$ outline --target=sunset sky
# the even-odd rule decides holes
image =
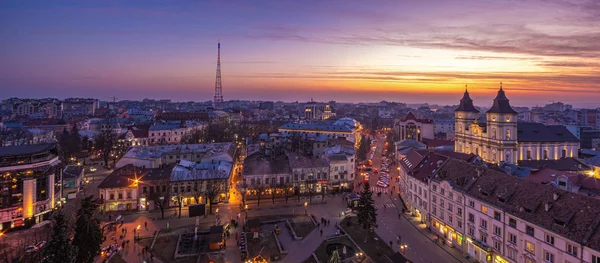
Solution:
[[[422,102],[446,104],[457,104],[467,83],[476,105],[489,106],[501,81],[513,105],[533,106],[559,100],[580,107],[600,107],[600,1],[594,0],[497,0],[427,0],[419,1],[397,0],[356,1],[350,0],[300,1],[149,1],[5,1],[0,1],[0,99],[11,97],[94,97],[105,101],[114,95],[121,99],[166,98],[178,101],[203,101],[213,99],[217,53],[217,40],[221,40],[223,89],[224,99],[255,99],[292,101],[331,100],[352,102],[385,100],[411,103]]]

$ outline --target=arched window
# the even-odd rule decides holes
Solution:
[[[505,160],[503,161],[510,163],[511,163],[511,154],[508,150],[506,153],[505,151]]]
[[[506,129],[506,140],[511,140],[511,133],[510,129]]]

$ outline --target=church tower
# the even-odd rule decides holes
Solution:
[[[488,139],[490,142],[487,155],[484,159],[493,163],[505,162],[510,163],[516,163],[518,157],[517,154],[517,117],[518,113],[510,106],[509,100],[506,96],[501,83],[500,84],[500,88],[491,108],[486,113],[486,131]]]
[[[463,96],[458,107],[455,111],[455,151],[465,153],[471,153],[472,150],[467,142],[467,136],[471,134],[469,130],[469,125],[475,122],[478,117],[479,111],[474,106],[467,89],[465,85],[465,91]]]

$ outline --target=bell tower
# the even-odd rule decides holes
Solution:
[[[509,100],[506,96],[501,83],[500,84],[500,88],[491,108],[486,113],[486,124],[488,140],[491,142],[489,151],[487,161],[494,163],[504,162],[511,163],[516,163],[517,157],[517,117],[518,113],[510,106]]]
[[[466,136],[471,135],[472,131],[469,131],[469,125],[475,122],[478,116],[479,112],[474,106],[467,89],[467,87],[465,84],[465,91],[463,96],[458,107],[455,111],[455,151],[465,153],[471,153],[473,150],[468,145]]]

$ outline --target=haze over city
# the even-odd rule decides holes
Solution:
[[[386,100],[419,103],[457,104],[466,83],[477,105],[489,105],[502,81],[514,105],[542,105],[556,99],[579,107],[591,106],[598,101],[600,53],[600,5],[595,1],[278,1],[124,1],[3,1],[0,5],[0,88],[3,98],[26,95],[32,97],[94,97],[106,100],[115,95],[122,99],[163,98],[182,101],[211,101],[214,90],[217,41],[221,40],[223,91],[224,99],[306,101],[312,98],[323,101],[333,100],[353,102]]]

